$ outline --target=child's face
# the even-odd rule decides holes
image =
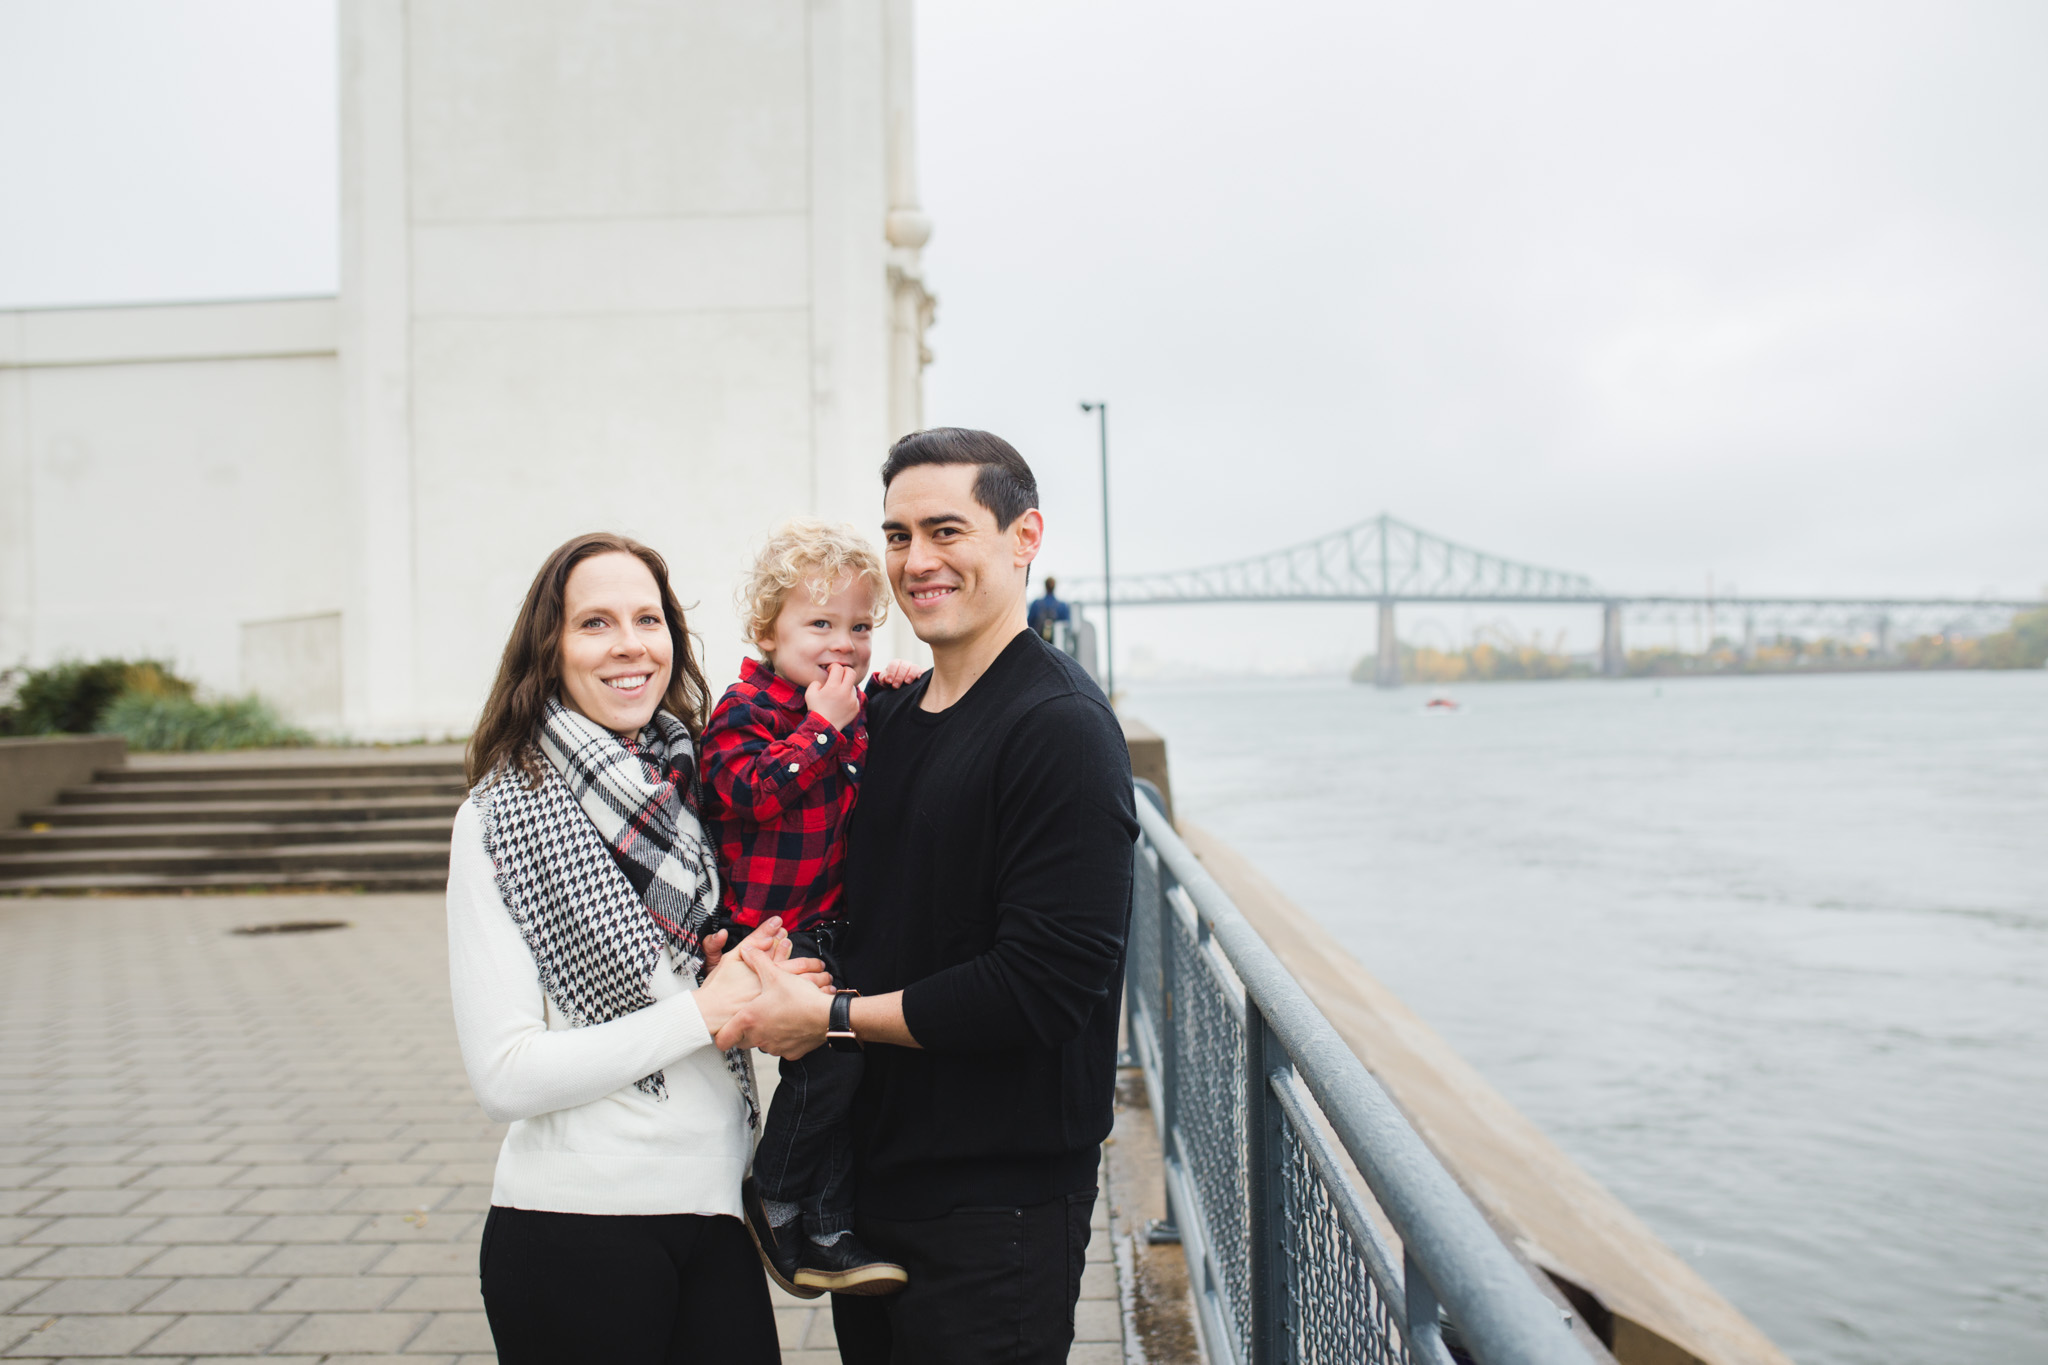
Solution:
[[[871,658],[874,606],[872,591],[865,580],[849,576],[840,580],[825,605],[817,604],[807,586],[800,585],[789,593],[771,632],[756,642],[776,673],[799,688],[821,679],[831,663],[851,666],[856,682],[865,675]]]

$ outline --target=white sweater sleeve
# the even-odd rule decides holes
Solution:
[[[452,1002],[464,1065],[481,1106],[493,1121],[506,1122],[582,1105],[605,1097],[713,1042],[690,990],[682,989],[630,1015],[591,1026],[550,1031],[535,961],[501,897],[484,844],[480,819],[466,800],[454,823],[447,905]]]

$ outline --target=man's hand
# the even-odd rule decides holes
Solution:
[[[813,977],[786,971],[769,953],[750,945],[742,945],[738,955],[759,980],[760,992],[734,1010],[716,1034],[716,1043],[722,1050],[739,1045],[751,1046],[786,1059],[800,1058],[823,1043],[828,1025],[831,995],[812,983]]]
[[[806,688],[805,695],[808,708],[842,731],[859,715],[861,702],[855,686],[855,670],[849,666],[837,663],[828,665],[825,674]]]
[[[898,688],[916,681],[924,671],[908,660],[896,659],[884,664],[873,676],[884,685],[893,688]]]

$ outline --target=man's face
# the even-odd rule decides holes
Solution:
[[[1035,509],[1022,514],[1009,528],[998,529],[993,514],[975,499],[972,488],[980,470],[975,465],[924,465],[904,470],[893,479],[885,495],[884,524],[887,568],[896,599],[919,639],[935,647],[973,638],[1022,610],[1026,571],[1037,550],[1041,520]]]

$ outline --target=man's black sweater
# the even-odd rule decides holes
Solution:
[[[919,709],[931,678],[869,702],[870,749],[844,871],[848,929],[840,964],[848,983],[871,995],[902,989],[905,1023],[922,1050],[871,1045],[853,1119],[860,1210],[874,1217],[932,1218],[962,1207],[1028,1206],[1089,1187],[1112,1116],[1116,1045],[1136,832],[1128,749],[1109,703],[1079,665],[1028,631],[1018,635],[962,699],[941,713]]]

